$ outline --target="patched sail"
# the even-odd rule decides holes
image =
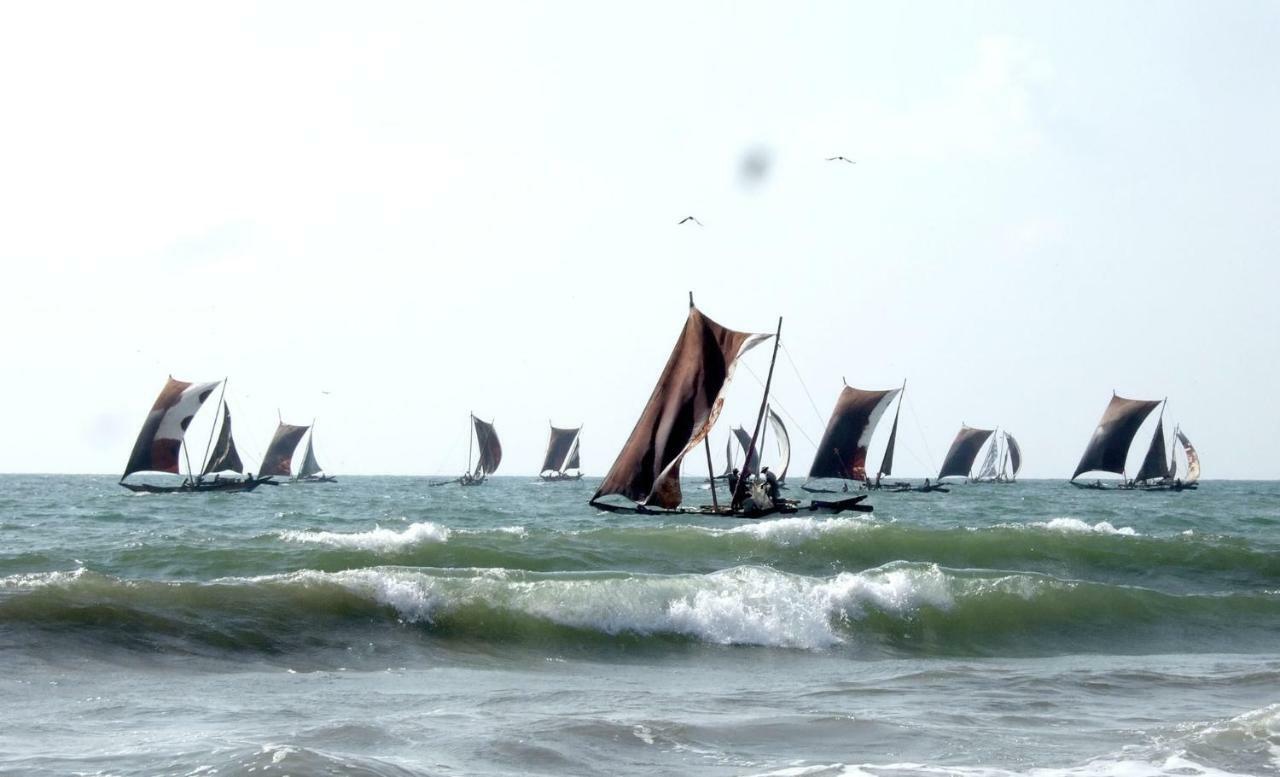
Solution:
[[[1187,473],[1184,480],[1188,483],[1192,483],[1199,480],[1201,473],[1199,458],[1196,450],[1183,432],[1180,429],[1177,433],[1177,438],[1183,447],[1187,460]]]
[[[997,477],[998,437],[992,438],[992,443],[988,447],[987,452],[982,466],[979,471],[976,479],[981,480],[993,480]]]
[[[550,432],[548,445],[540,473],[558,472],[562,474],[565,470],[578,468],[578,448],[577,443],[581,427],[573,428],[559,428],[552,426]]]
[[[243,473],[243,465],[237,450],[232,436],[231,417],[228,406],[224,403],[222,407],[223,413],[221,428],[208,460],[202,472],[203,476],[218,472],[229,472]]]
[[[315,456],[313,443],[314,439],[314,427],[313,425],[311,435],[308,435],[303,461],[300,469],[298,473],[298,478],[308,478],[319,474],[324,471]]]
[[[1170,475],[1166,451],[1163,428],[1163,422],[1162,418],[1158,421],[1153,437],[1136,478],[1139,481],[1160,480]]]
[[[476,475],[483,476],[496,472],[502,460],[502,447],[493,424],[479,419],[472,415],[479,455],[479,459],[476,469]]]
[[[1132,440],[1142,423],[1149,414],[1163,400],[1135,400],[1113,395],[1071,479],[1073,480],[1081,474],[1090,471],[1101,471],[1123,474],[1128,453]]]
[[[745,454],[745,462],[742,471],[747,474],[754,475],[759,475],[760,461],[757,451],[752,448],[751,435],[741,426],[736,426],[731,429],[732,433],[739,444],[740,448]]]
[[[968,476],[975,460],[983,445],[995,430],[974,428],[962,425],[945,457],[937,479],[954,476]]]
[[[175,380],[169,377],[143,424],[121,479],[140,471],[179,473],[179,456],[184,435],[193,417],[218,384],[214,382],[195,384]]]
[[[816,452],[814,461],[809,472],[809,478],[838,478],[862,481],[867,480],[866,467],[867,450],[879,419],[901,389],[867,391],[845,386],[840,393]]]
[[[261,469],[259,475],[263,477],[275,476],[284,477],[289,477],[291,473],[291,464],[296,448],[309,427],[285,424],[281,420],[264,456]]]
[[[673,508],[680,505],[682,498],[679,480],[679,465],[684,456],[705,438],[723,406],[723,393],[729,384],[738,358],[748,350],[769,337],[726,329],[691,306],[683,330],[633,431],[591,501],[606,495],[620,495],[646,505]]]
[[[791,455],[791,446],[788,432],[781,419],[770,406],[768,413],[771,426],[774,432],[774,439],[778,450],[779,460],[777,478],[780,484],[785,482]]]
[[[1005,435],[1006,447],[1012,469],[1012,477],[1016,478],[1021,466],[1022,460],[1022,455],[1020,447],[1015,438],[1014,438],[1006,432]]]

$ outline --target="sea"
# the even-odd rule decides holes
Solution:
[[[1109,775],[1117,777],[1280,774],[1280,483],[1207,481],[1196,492],[1084,492],[1057,480],[952,487],[950,494],[872,494],[872,513],[746,519],[602,514],[586,504],[597,480],[547,484],[530,477],[496,477],[480,488],[430,487],[428,477],[342,477],[334,484],[266,486],[247,494],[138,495],[100,476],[4,476],[0,478],[0,775],[384,775],[768,775],[782,777]],[[688,503],[708,500],[696,481],[685,482]]]

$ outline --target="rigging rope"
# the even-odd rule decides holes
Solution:
[[[793,370],[796,376],[798,381],[807,397],[818,421],[819,425],[824,425],[824,418],[822,414],[819,410],[800,373],[785,344],[780,344],[782,350]]]

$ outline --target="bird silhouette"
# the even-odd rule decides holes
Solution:
[[[693,216],[688,216],[678,222],[678,225],[682,225],[686,223],[691,221],[700,227],[703,226],[701,222]]]
[[[836,156],[832,157],[826,158],[826,161],[842,161],[846,162],[850,164],[856,164],[856,162],[847,158],[843,156]]]

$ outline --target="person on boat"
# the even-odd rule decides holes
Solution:
[[[740,476],[738,468],[733,468],[731,472],[727,477],[728,486],[731,494],[736,492]]]
[[[766,485],[766,494],[772,501],[776,502],[779,498],[779,485],[777,477],[770,471],[768,466],[762,468],[761,472],[765,479]]]

